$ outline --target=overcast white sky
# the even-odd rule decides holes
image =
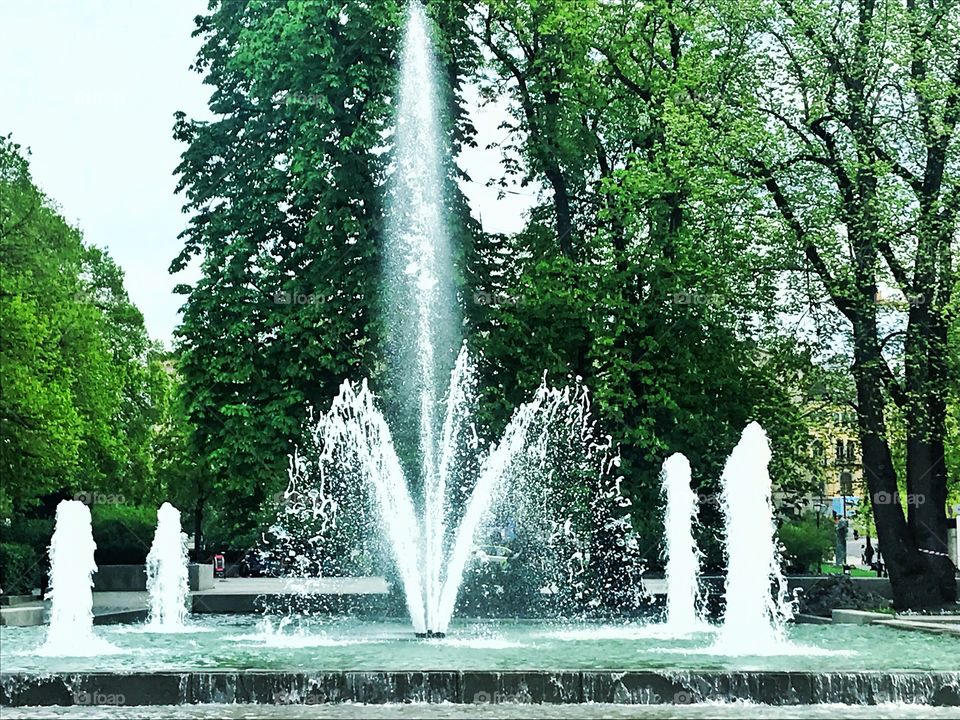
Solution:
[[[206,0],[0,0],[0,135],[12,132],[15,141],[31,149],[31,167],[35,182],[58,204],[66,219],[80,227],[87,242],[108,248],[125,271],[128,291],[145,316],[150,336],[169,342],[183,298],[172,294],[174,284],[194,280],[195,271],[171,277],[166,270],[182,245],[177,237],[187,224],[173,173],[183,148],[172,139],[173,112],[182,110],[192,117],[206,117],[207,88],[189,68],[200,42],[191,37],[194,16],[206,10]],[[465,154],[460,163],[478,180],[463,187],[488,231],[507,232],[518,229],[533,196],[528,188],[497,202],[495,190],[485,188],[482,183],[499,172],[497,152],[480,149]],[[497,129],[503,110],[494,108],[475,113],[482,147],[503,133]]]

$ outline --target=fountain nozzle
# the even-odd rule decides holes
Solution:
[[[428,631],[422,633],[416,632],[414,634],[417,639],[440,639],[445,638],[445,632],[437,632],[430,630],[426,630]]]

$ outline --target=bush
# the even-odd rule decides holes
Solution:
[[[54,520],[50,518],[39,518],[15,516],[10,521],[9,527],[3,527],[2,542],[26,545],[34,549],[38,555],[44,554],[49,546],[54,527]]]
[[[40,555],[32,546],[21,543],[4,542],[0,544],[0,586],[5,594],[29,594],[32,590],[40,585],[41,573]]]
[[[788,572],[803,573],[815,570],[818,563],[831,558],[834,550],[834,526],[828,519],[822,518],[818,528],[815,514],[806,514],[798,520],[786,520],[778,531],[779,539],[783,547],[784,563]]]
[[[203,525],[204,536],[203,537],[204,545],[209,556],[218,553],[225,553],[230,560],[234,557],[238,559],[250,549],[257,546],[261,538],[259,529],[242,532],[238,532],[231,521],[224,517],[228,512],[217,508],[208,508]],[[267,526],[274,519],[265,514],[263,527]]]
[[[144,564],[154,536],[157,519],[156,508],[122,505],[93,505],[91,509],[94,540],[97,546],[95,557],[97,564]]]

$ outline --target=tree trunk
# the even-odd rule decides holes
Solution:
[[[560,92],[551,89],[544,92],[543,132],[540,139],[544,172],[553,192],[553,201],[559,245],[563,255],[569,259],[575,259],[575,249],[573,241],[573,222],[568,183],[560,163],[561,149],[556,140],[559,134],[557,116],[560,104]]]
[[[194,545],[195,561],[200,563],[203,549],[203,535],[202,528],[205,500],[201,495],[195,503],[194,514]]]
[[[548,160],[545,164],[544,173],[553,192],[553,202],[559,246],[562,254],[569,259],[573,259],[574,253],[572,238],[573,228],[569,194],[565,178],[558,164]]]
[[[857,390],[859,430],[863,456],[863,469],[870,496],[880,548],[889,573],[896,609],[915,609],[941,606],[944,602],[941,577],[924,558],[912,540],[899,498],[896,475],[892,462],[884,416],[885,399],[882,391],[883,381],[878,361],[880,353],[872,320],[860,320],[854,327],[854,364],[853,371]]]
[[[956,602],[956,570],[948,553],[945,507],[946,501],[946,473],[943,438],[946,434],[946,404],[945,399],[947,372],[944,350],[947,344],[946,325],[932,306],[932,298],[915,297],[909,315],[906,350],[907,412],[907,438],[906,479],[909,531],[931,583],[939,589],[939,605]]]

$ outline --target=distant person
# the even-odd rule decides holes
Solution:
[[[836,533],[835,564],[839,567],[844,567],[846,564],[846,544],[849,524],[846,518],[837,516]]]
[[[868,534],[866,538],[866,543],[863,556],[864,564],[871,569],[875,569],[874,562],[874,557],[875,553],[870,536]]]

